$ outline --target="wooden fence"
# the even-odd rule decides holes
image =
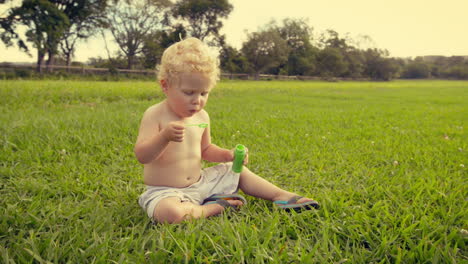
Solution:
[[[83,67],[71,66],[51,65],[47,66],[49,67],[43,66],[43,70],[46,74],[48,72],[61,71],[70,73],[83,74],[95,74],[99,75],[110,74],[114,70],[107,68],[97,68]],[[115,69],[116,73],[128,74],[151,75],[155,75],[155,70],[137,70],[119,69]],[[0,64],[0,68],[4,68],[19,69],[19,68],[35,70],[37,66],[34,64],[9,64],[3,63],[5,64]]]
[[[44,73],[60,71],[73,74],[90,75],[126,74],[127,75],[153,76],[156,78],[156,70],[139,70],[119,69],[97,68],[70,66],[51,65],[48,67],[43,66]],[[351,80],[358,81],[367,81],[370,79],[364,78],[338,78],[336,77],[326,78],[315,76],[298,76],[262,74],[257,75],[253,74],[225,73],[221,73],[221,78],[224,79],[256,80],[316,80],[339,81],[347,81]],[[23,69],[36,70],[36,64],[22,64],[0,63],[0,70],[13,71],[16,69]]]

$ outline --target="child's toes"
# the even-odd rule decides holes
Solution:
[[[240,200],[227,200],[227,202],[236,207],[240,207],[243,206],[243,202]]]
[[[295,203],[299,203],[297,204],[308,202],[313,201],[315,200],[308,198],[304,197],[302,198],[296,201],[298,202]]]

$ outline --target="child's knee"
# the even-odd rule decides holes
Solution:
[[[156,207],[153,214],[153,219],[158,222],[161,223],[169,223],[169,224],[182,222],[186,218],[187,214],[186,210],[184,207],[180,206],[180,202],[177,203],[161,201]]]
[[[155,211],[155,212],[153,216],[154,220],[160,223],[167,223],[171,224],[175,223],[179,223],[185,220],[187,214],[184,208],[176,207],[169,207],[162,210]]]

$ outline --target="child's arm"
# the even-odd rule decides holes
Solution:
[[[230,150],[221,148],[216,145],[211,143],[205,145],[205,148],[203,148],[203,143],[202,144],[202,158],[210,162],[229,162],[234,160],[234,150]],[[246,154],[244,158],[243,164],[246,165],[248,162],[248,150],[246,147]],[[209,133],[209,131],[205,131],[205,133]],[[203,138],[202,141],[203,142]]]
[[[214,144],[210,143],[211,144],[206,145],[204,149],[202,147],[202,159],[203,159],[210,162],[224,162],[233,161],[234,159],[234,155],[232,151],[233,150],[224,149],[219,147]]]
[[[203,150],[202,148],[202,158],[207,161],[212,162],[226,162],[233,161],[234,157],[233,152],[230,150],[225,149],[221,148],[214,144],[210,144]]]
[[[211,162],[226,162],[233,161],[234,157],[233,152],[230,150],[225,149],[221,148],[216,145],[211,143],[210,126],[210,125],[207,126],[209,127],[206,127],[204,132],[202,136],[201,147],[201,151],[202,159]],[[209,118],[207,113],[205,112],[206,113],[207,123],[209,124]]]
[[[160,156],[163,153],[170,141],[181,142],[183,141],[184,133],[184,125],[177,122],[171,122],[167,127],[160,131],[159,125],[150,111],[146,111],[144,115],[141,123],[138,137],[135,146],[134,151],[137,158],[140,163],[145,164],[149,163]]]

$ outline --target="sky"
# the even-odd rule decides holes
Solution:
[[[246,32],[255,32],[273,19],[279,22],[286,18],[299,18],[307,20],[316,36],[328,29],[333,29],[342,36],[348,35],[353,39],[357,39],[361,36],[369,36],[373,41],[371,47],[388,50],[391,57],[412,57],[428,55],[439,55],[448,56],[457,55],[468,56],[468,0],[321,0],[228,0],[235,7],[224,23],[222,31],[226,36],[228,44],[241,49],[242,43],[248,38]],[[106,58],[107,54],[101,36],[79,44],[76,54],[76,61],[86,62],[88,58],[100,56]],[[35,62],[36,56],[29,57],[15,47],[8,48],[0,41],[0,62],[6,61],[17,62]],[[117,50],[117,46],[113,44],[110,35],[107,40],[111,50]],[[8,4],[0,5],[0,14],[3,14]]]

